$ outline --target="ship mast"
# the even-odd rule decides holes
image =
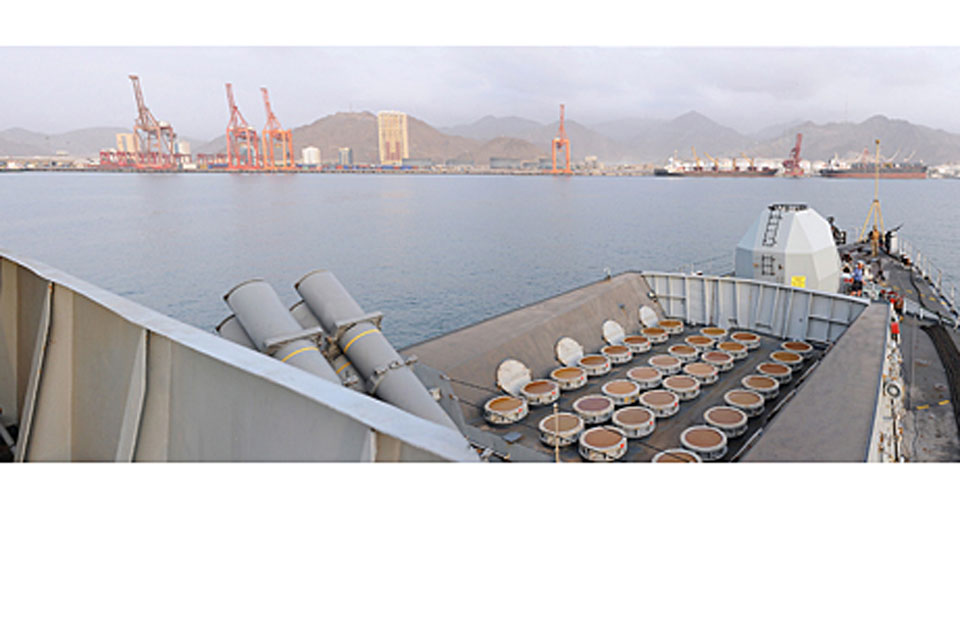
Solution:
[[[880,150],[880,141],[876,138],[875,179],[875,185],[874,198],[857,241],[864,241],[867,237],[867,230],[870,225],[871,220],[874,220],[873,229],[877,229],[879,233],[883,234],[884,228],[881,207],[879,199]]]

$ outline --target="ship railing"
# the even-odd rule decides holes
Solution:
[[[910,260],[913,268],[917,274],[928,282],[942,303],[953,317],[954,323],[959,315],[957,303],[957,296],[958,280],[950,273],[945,271],[932,260],[929,254],[923,251],[914,243],[908,239],[901,236],[899,240],[899,253],[907,256]]]
[[[865,299],[751,279],[693,274],[644,271],[641,273],[651,288],[666,316],[684,319],[688,323],[751,330],[768,335],[826,343],[831,343],[838,339],[871,302]]]
[[[684,263],[670,270],[676,272],[689,273],[694,274],[699,273],[724,275],[733,273],[734,269],[734,264],[732,252],[725,252],[725,253],[695,261]]]
[[[17,461],[474,461],[479,458],[459,431],[422,418],[166,316],[42,264],[0,251],[0,420],[7,435],[16,434],[14,456]]]

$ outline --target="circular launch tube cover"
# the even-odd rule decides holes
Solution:
[[[710,351],[702,354],[700,359],[714,366],[720,371],[722,372],[730,370],[734,365],[734,357],[728,353],[717,351]]]
[[[802,367],[803,361],[803,356],[793,351],[775,351],[770,354],[770,358],[773,362],[785,365],[791,368],[792,371],[795,371]]]
[[[674,415],[679,411],[679,399],[674,392],[665,390],[651,390],[641,394],[639,398],[640,404],[653,412],[656,418],[665,418]]]
[[[757,365],[756,370],[763,375],[769,376],[775,379],[782,385],[791,380],[792,376],[792,368],[782,363],[774,362],[764,362]]]
[[[666,330],[659,327],[646,327],[641,330],[641,334],[649,339],[651,342],[656,344],[668,341],[669,335]]]
[[[695,425],[684,430],[680,435],[681,444],[686,448],[696,453],[705,461],[715,460],[723,457],[727,450],[727,436],[720,430],[714,427],[703,425]]]
[[[704,413],[704,419],[708,424],[721,430],[729,437],[736,437],[743,434],[747,428],[748,417],[745,412],[734,407],[726,406],[715,406],[707,409]]]
[[[520,390],[520,395],[527,400],[531,406],[540,406],[550,404],[559,399],[560,393],[560,387],[558,383],[552,380],[542,379],[536,379],[522,386]]]
[[[760,343],[760,339],[758,335],[754,333],[746,331],[734,331],[730,336],[731,340],[738,342],[746,346],[748,350],[753,350],[759,347]]]
[[[587,382],[587,373],[581,368],[576,366],[558,367],[550,372],[551,379],[558,383],[562,390],[573,390],[583,387]]]
[[[711,327],[706,327],[700,330],[701,334],[714,340],[720,340],[724,338],[727,333],[726,329],[720,327],[714,326],[709,326]]]
[[[624,345],[628,347],[634,354],[644,353],[651,349],[651,342],[646,336],[638,335],[632,335],[624,337],[623,341]]]
[[[633,353],[627,346],[620,344],[609,344],[601,348],[601,354],[605,356],[614,364],[624,364],[633,359]]]
[[[629,369],[626,376],[637,383],[641,389],[651,389],[656,387],[661,383],[663,375],[659,370],[654,367],[646,366],[640,366]]]
[[[800,355],[805,359],[811,357],[814,351],[813,347],[809,343],[798,340],[794,340],[792,341],[788,341],[781,344],[781,348],[784,350],[796,353]]]
[[[675,393],[680,400],[689,400],[697,397],[700,393],[700,383],[696,378],[686,375],[674,375],[663,379],[663,386],[664,388]]]
[[[623,406],[631,404],[637,401],[640,391],[639,385],[635,381],[624,379],[617,379],[604,383],[601,389],[604,395],[611,398],[616,406]]]
[[[655,418],[652,412],[645,408],[641,407],[625,407],[615,411],[612,418],[613,424],[622,429],[627,438],[642,438],[652,433],[655,428]]]
[[[684,342],[688,345],[693,347],[699,351],[703,352],[711,349],[715,342],[713,339],[702,335],[693,335],[685,338]]]
[[[576,400],[573,404],[573,409],[583,420],[585,424],[598,424],[607,421],[613,413],[615,406],[613,400],[603,395],[592,394],[584,396]]]
[[[668,318],[660,321],[658,325],[672,335],[677,335],[682,333],[684,329],[684,324],[682,320],[673,318]]]
[[[583,348],[581,344],[574,339],[567,337],[561,337],[557,342],[555,346],[555,354],[557,359],[563,364],[569,366],[573,366],[578,365],[579,361],[583,356]]]
[[[661,451],[656,454],[651,461],[655,463],[701,463],[702,461],[699,455],[694,452],[678,448],[674,448]]]
[[[609,344],[621,344],[625,336],[625,330],[618,322],[608,319],[602,325],[602,335],[605,341]]]
[[[758,393],[768,399],[777,396],[779,389],[779,382],[772,376],[757,374],[750,374],[741,379],[741,384],[748,390]]]
[[[725,392],[724,399],[727,404],[742,411],[751,417],[756,416],[762,413],[765,400],[763,396],[757,392],[745,389],[738,388]]]
[[[641,305],[639,308],[639,318],[640,324],[644,327],[656,327],[659,323],[659,319],[654,309],[645,305]]]
[[[681,367],[681,361],[677,358],[671,355],[660,354],[652,356],[648,360],[649,365],[657,369],[664,375],[671,375],[679,372]]]
[[[609,372],[611,368],[611,361],[607,356],[599,354],[589,354],[582,357],[579,361],[578,366],[586,371],[588,376],[602,376]]]
[[[579,452],[584,459],[590,461],[607,462],[622,458],[627,453],[627,439],[622,430],[616,427],[604,426],[588,429],[581,434],[579,440]]]
[[[730,354],[736,360],[747,358],[748,348],[742,343],[730,340],[731,341],[722,341],[717,345],[717,349],[723,352]]]
[[[687,344],[674,344],[668,348],[668,353],[685,363],[692,362],[698,358],[699,353],[696,348]]]
[[[559,446],[566,446],[576,443],[584,427],[583,420],[575,414],[567,412],[561,412],[549,415],[540,420],[539,424],[540,440],[548,446],[556,446],[559,439]]]
[[[497,387],[508,394],[516,396],[520,395],[520,391],[522,387],[531,381],[531,372],[523,363],[515,359],[509,358],[502,361],[498,366],[496,372],[496,377]]]
[[[707,385],[715,383],[718,379],[718,371],[716,367],[711,364],[704,362],[695,362],[687,364],[683,368],[683,372],[697,379],[701,385]]]
[[[486,421],[492,424],[501,425],[512,424],[521,420],[528,415],[529,410],[526,400],[512,396],[498,396],[489,400],[484,406],[484,416]]]

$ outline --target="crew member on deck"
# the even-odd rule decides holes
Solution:
[[[880,235],[879,230],[875,224],[870,234],[870,238],[872,250],[872,257],[876,258],[878,254]]]

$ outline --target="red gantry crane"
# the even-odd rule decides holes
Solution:
[[[783,161],[784,175],[791,177],[801,177],[804,173],[800,165],[801,159],[800,154],[802,139],[802,134],[798,133],[796,137],[796,142],[790,153],[790,157]]]
[[[551,173],[555,174],[559,173],[568,174],[572,174],[570,158],[571,153],[569,141],[566,136],[564,124],[564,105],[560,104],[560,117],[558,135],[552,142],[552,169]],[[565,149],[565,161],[566,159],[565,169],[558,169],[557,164],[557,154],[560,149]]]
[[[143,170],[172,170],[177,168],[176,135],[171,124],[156,119],[145,104],[138,76],[130,75],[133,86],[138,115],[133,128],[135,152],[117,152],[111,164]]]
[[[284,130],[272,110],[267,89],[263,86],[261,90],[263,97],[267,120],[261,136],[262,153],[261,151],[263,169],[274,170],[280,169],[287,170],[295,168],[293,153],[292,135],[291,130]]]
[[[259,153],[258,133],[246,121],[240,113],[234,99],[231,83],[226,83],[226,90],[230,112],[230,118],[226,132],[228,168],[232,170],[259,170],[261,166],[261,159]]]

